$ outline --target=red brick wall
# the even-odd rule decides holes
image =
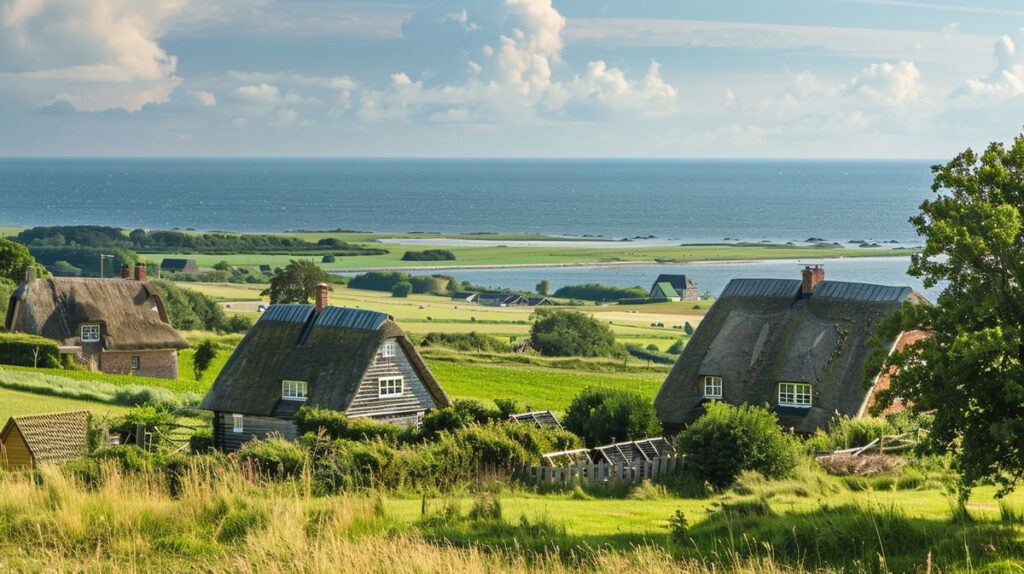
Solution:
[[[863,414],[867,415],[871,413],[877,401],[877,394],[881,391],[889,389],[891,381],[892,372],[885,372],[880,374],[875,384],[869,394]],[[915,330],[902,333],[895,346],[895,351],[902,351],[908,346],[913,344],[929,336],[928,332],[920,330]],[[890,414],[904,410],[906,407],[902,399],[897,399],[895,402],[885,407],[881,414]]]
[[[173,350],[162,350],[158,351],[106,351],[102,353],[100,360],[100,370],[107,373],[124,374],[134,374],[142,376],[171,379],[177,379],[178,375],[177,352]],[[133,356],[138,356],[140,360],[140,368],[133,372],[131,368],[131,361]]]

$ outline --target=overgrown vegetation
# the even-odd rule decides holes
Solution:
[[[582,356],[587,357],[616,356],[621,354],[621,349],[616,345],[614,334],[610,328],[590,315],[578,311],[544,308],[538,308],[534,313],[536,320],[531,328],[530,337],[532,346],[546,356]]]
[[[421,251],[406,251],[402,257],[402,261],[453,261],[457,259],[453,251],[440,249],[429,249]]]
[[[430,332],[423,337],[421,344],[425,346],[439,346],[462,351],[495,352],[511,352],[511,345],[506,341],[490,335],[475,332],[461,333]]]
[[[642,439],[660,435],[660,425],[650,399],[634,391],[616,390],[597,388],[587,388],[574,397],[565,413],[563,424],[566,429],[583,438],[587,446],[594,447],[616,442]]]
[[[63,365],[56,340],[24,333],[0,332],[0,364],[44,368],[59,368]]]
[[[624,299],[645,299],[648,295],[647,291],[641,287],[623,288],[611,287],[593,283],[561,287],[555,291],[554,296],[561,298],[603,302],[612,302]]]

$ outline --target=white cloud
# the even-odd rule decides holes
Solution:
[[[976,79],[968,80],[965,85],[954,91],[953,96],[987,96],[997,98],[1013,97],[1024,93],[1024,51],[1017,45],[1024,42],[1024,29],[1018,31],[1016,35],[1017,41],[1006,35],[997,40],[993,49],[996,62],[994,70],[986,76]]]
[[[200,90],[189,90],[188,95],[195,99],[199,103],[204,106],[209,107],[216,106],[217,102],[214,94],[208,91]]]
[[[237,88],[234,93],[244,102],[263,106],[279,106],[314,105],[320,102],[316,98],[305,97],[291,90],[284,94],[276,85],[262,83],[257,85],[248,85]]]
[[[38,99],[65,100],[82,111],[101,111],[114,108],[137,111],[147,104],[166,102],[182,79],[176,76],[177,60],[157,43],[169,22],[185,8],[187,0],[8,0],[0,3],[0,71],[17,79],[17,88]]]
[[[589,62],[586,74],[575,78],[571,86],[571,93],[579,100],[594,99],[607,105],[610,109],[618,111],[636,111],[652,115],[665,115],[673,112],[677,93],[675,88],[664,81],[660,74],[660,65],[652,60],[647,73],[640,83],[628,79],[619,68],[609,68],[604,61]]]
[[[886,106],[904,106],[917,103],[921,90],[921,75],[913,62],[902,61],[897,64],[883,63],[873,63],[852,80],[846,91],[848,94],[861,95],[876,103]]]

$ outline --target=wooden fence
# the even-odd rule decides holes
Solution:
[[[539,466],[523,465],[517,469],[517,475],[520,479],[538,484],[571,485],[586,483],[598,484],[617,483],[637,483],[647,480],[652,480],[662,475],[673,473],[682,465],[681,456],[667,453],[650,460],[638,460],[629,465],[621,461],[616,464],[610,464],[603,461],[596,463],[585,461],[556,466]]]
[[[889,453],[899,453],[909,449],[916,445],[920,440],[920,430],[915,430],[899,435],[887,435],[873,440],[866,445],[852,448],[838,449],[824,456],[843,455],[857,456],[874,452],[882,454]]]

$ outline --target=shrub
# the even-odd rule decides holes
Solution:
[[[462,351],[501,352],[511,352],[511,346],[505,340],[486,334],[474,332],[465,333],[452,333],[430,332],[424,337],[422,344],[426,346],[440,346]]]
[[[644,289],[638,286],[630,288],[623,288],[611,287],[593,283],[562,287],[553,294],[557,297],[569,299],[579,299],[591,301],[616,301],[629,298],[644,299],[648,297],[648,292]]]
[[[500,410],[488,406],[484,403],[480,401],[472,399],[457,399],[452,402],[454,410],[465,415],[473,422],[484,424],[504,418]]]
[[[159,442],[158,437],[167,436],[176,418],[165,409],[153,406],[138,406],[130,409],[128,413],[111,421],[109,425],[110,432],[119,435],[121,444],[134,443],[137,439],[137,433],[140,428],[144,432],[153,432],[154,441]]]
[[[254,324],[254,319],[247,315],[235,313],[230,315],[229,315],[224,326],[224,330],[230,333],[246,333]]]
[[[660,352],[657,347],[649,344],[648,348],[643,348],[637,345],[627,345],[626,349],[629,354],[641,360],[648,361],[657,364],[674,365],[678,357],[675,355]],[[654,347],[653,350],[649,347]]]
[[[410,277],[409,274],[398,272],[370,272],[357,275],[351,278],[348,284],[349,288],[358,289],[380,291],[390,291],[395,284],[402,281],[408,281]]]
[[[535,312],[536,320],[531,329],[531,343],[541,354],[549,356],[617,356],[620,352],[615,343],[614,334],[607,325],[587,314],[578,311],[566,310],[539,309]]]
[[[61,358],[56,341],[42,337],[23,333],[11,333],[0,333],[0,363],[10,365],[46,368],[61,368]]]
[[[411,283],[407,281],[397,282],[392,288],[391,290],[393,297],[403,298],[407,297],[413,292],[413,287]]]
[[[282,438],[273,436],[262,440],[253,440],[244,444],[237,454],[239,459],[254,465],[261,474],[277,477],[287,477],[299,475],[307,461],[307,452],[295,443]]]
[[[189,445],[191,453],[205,453],[214,447],[212,431],[209,427],[201,427],[194,432],[189,438]]]
[[[660,426],[652,403],[640,394],[632,391],[592,388],[588,387],[574,397],[565,413],[563,424],[566,429],[581,437],[590,448],[618,441],[635,440],[659,435]]]
[[[318,434],[322,428],[326,435],[332,439],[366,440],[381,439],[397,444],[403,434],[403,429],[395,425],[364,418],[350,419],[345,413],[316,407],[304,406],[296,414],[294,421],[300,435],[309,433]]]
[[[719,488],[731,485],[742,471],[757,471],[769,478],[781,478],[790,475],[798,464],[800,455],[800,444],[795,437],[782,431],[776,415],[764,408],[746,405],[736,406],[718,402],[707,403],[705,413],[678,436],[676,440],[677,447],[686,457],[688,467],[700,478]]]
[[[676,341],[667,349],[667,353],[675,355],[680,355],[682,352],[684,347],[684,343],[681,339]]]
[[[442,432],[451,432],[469,425],[473,421],[467,413],[448,407],[449,408],[436,409],[425,414],[421,421],[420,431],[424,439],[433,440]]]
[[[329,254],[328,255],[324,255],[321,259],[322,264],[323,263],[335,263],[337,258],[333,255]]]
[[[206,339],[196,347],[193,357],[193,367],[195,379],[198,381],[202,379],[203,374],[209,367],[213,360],[217,354],[216,344],[210,339]]]
[[[180,287],[171,281],[163,280],[151,280],[150,283],[156,286],[161,293],[170,322],[176,329],[187,330],[223,330],[226,322],[226,316],[220,304],[204,294],[193,290]]]
[[[422,251],[406,251],[402,257],[402,261],[454,261],[456,258],[455,254],[449,250],[437,249],[429,249]]]
[[[817,452],[829,452],[839,449],[851,448],[865,446],[874,440],[883,436],[896,434],[896,429],[886,419],[871,417],[863,417],[855,418],[838,415],[830,420],[825,430],[819,430],[807,440],[807,445]]]

